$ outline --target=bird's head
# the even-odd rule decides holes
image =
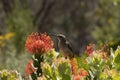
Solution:
[[[51,35],[57,37],[58,40],[61,41],[66,41],[66,39],[65,35],[61,34],[53,34],[55,35]]]

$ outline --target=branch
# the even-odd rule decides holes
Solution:
[[[4,13],[5,11],[6,15],[9,15],[12,11],[12,9],[14,5],[14,0],[0,0],[2,2]]]
[[[55,3],[55,1],[53,1],[50,3],[49,4],[45,10],[45,11],[42,18],[40,23],[39,26],[40,28],[42,26],[45,20],[48,16]]]
[[[39,15],[40,17],[45,8],[46,2],[46,0],[43,0],[42,5],[42,9],[41,7],[35,15],[34,20],[33,18],[33,22],[35,25],[37,21],[39,17]]]

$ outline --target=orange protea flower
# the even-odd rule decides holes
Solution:
[[[83,77],[78,74],[77,74],[75,75],[74,76],[74,80],[79,80]]]
[[[74,75],[74,80],[80,80],[88,75],[88,72],[84,69],[82,67],[76,75]]]
[[[72,72],[73,77],[74,75],[74,80],[80,80],[89,74],[88,73],[88,72],[82,68],[78,70],[78,64],[76,59],[74,58],[70,60]]]
[[[76,59],[74,57],[73,60],[72,58],[70,62],[71,64],[72,74],[75,75],[77,74],[78,64]]]
[[[86,51],[89,57],[93,52],[95,47],[95,44],[89,44],[88,46],[87,44]]]
[[[88,73],[85,69],[81,68],[79,72],[79,75],[83,76],[87,76],[88,74]]]
[[[26,75],[28,76],[35,72],[37,70],[31,65],[33,64],[32,60],[30,60],[25,69]]]
[[[53,42],[50,37],[51,36],[47,36],[46,33],[40,34],[36,32],[37,33],[32,33],[32,34],[28,36],[27,41],[26,39],[25,47],[27,50],[28,51],[31,53],[43,53],[47,52],[53,48]]]

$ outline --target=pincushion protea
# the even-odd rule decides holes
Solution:
[[[86,46],[86,51],[88,56],[92,55],[93,51],[95,51],[96,45],[94,44],[90,44]]]
[[[33,66],[33,61],[31,59],[26,66],[25,71],[27,76],[28,76],[35,72],[36,70]]]
[[[88,72],[84,69],[82,68],[78,70],[78,64],[76,59],[74,57],[70,62],[71,64],[72,74],[74,77],[74,79],[72,80],[80,80],[88,75]]]
[[[37,33],[32,33],[32,34],[28,36],[25,44],[25,49],[26,47],[27,51],[33,54],[42,54],[46,52],[47,52],[53,48],[53,42],[50,37],[51,36],[47,36],[46,33],[40,34],[36,32]]]
[[[72,74],[75,75],[77,74],[78,64],[76,59],[74,57],[73,60],[72,58],[70,62],[71,64]]]
[[[75,76],[74,74],[74,80],[83,80],[83,78],[89,75],[87,71],[85,69],[81,68],[81,70],[80,68],[78,72]]]

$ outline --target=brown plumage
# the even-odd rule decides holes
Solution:
[[[74,52],[70,43],[66,38],[64,35],[60,34],[56,34],[55,36],[56,36],[59,41],[58,40],[58,45],[60,53],[62,53],[62,55],[66,58],[72,59],[74,56]]]

